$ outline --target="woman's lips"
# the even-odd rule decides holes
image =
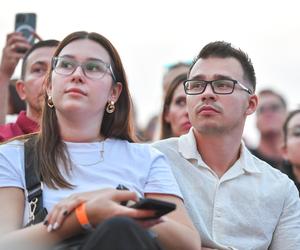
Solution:
[[[82,90],[78,88],[70,88],[66,90],[65,93],[79,94],[82,95],[86,96],[87,94]]]

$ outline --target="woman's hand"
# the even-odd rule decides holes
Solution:
[[[76,194],[72,195],[56,204],[51,212],[47,216],[45,220],[44,224],[48,226],[48,231],[56,230],[62,225],[66,217],[74,211],[74,209],[84,202],[86,203],[86,210],[90,223],[95,226],[103,221],[103,220],[117,216],[127,216],[138,220],[141,218],[150,217],[154,215],[155,211],[135,209],[120,205],[120,202],[125,201],[137,201],[138,197],[137,197],[136,193],[129,191],[110,189],[103,189],[95,191]],[[150,227],[157,224],[163,220],[157,219],[156,220],[140,221],[140,224],[144,227]]]

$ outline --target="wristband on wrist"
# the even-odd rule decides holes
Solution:
[[[80,205],[75,209],[76,217],[78,221],[82,228],[84,228],[86,230],[90,230],[94,229],[92,225],[90,223],[87,216],[86,209],[86,205],[87,204],[83,203]]]

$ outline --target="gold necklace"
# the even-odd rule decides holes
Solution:
[[[101,162],[104,161],[104,140],[102,140],[101,143],[101,148],[99,152],[100,152],[100,159],[97,161],[93,163],[84,164],[78,163],[76,164],[83,166],[91,166],[96,165]]]

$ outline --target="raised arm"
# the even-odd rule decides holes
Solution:
[[[6,43],[4,48],[3,48],[1,61],[0,68],[0,124],[5,124],[5,118],[7,110],[8,94],[8,90],[9,82],[12,76],[19,61],[25,54],[16,52],[17,47],[21,47],[30,48],[30,46],[26,39],[22,35],[22,34],[18,32],[14,32],[7,35]]]

